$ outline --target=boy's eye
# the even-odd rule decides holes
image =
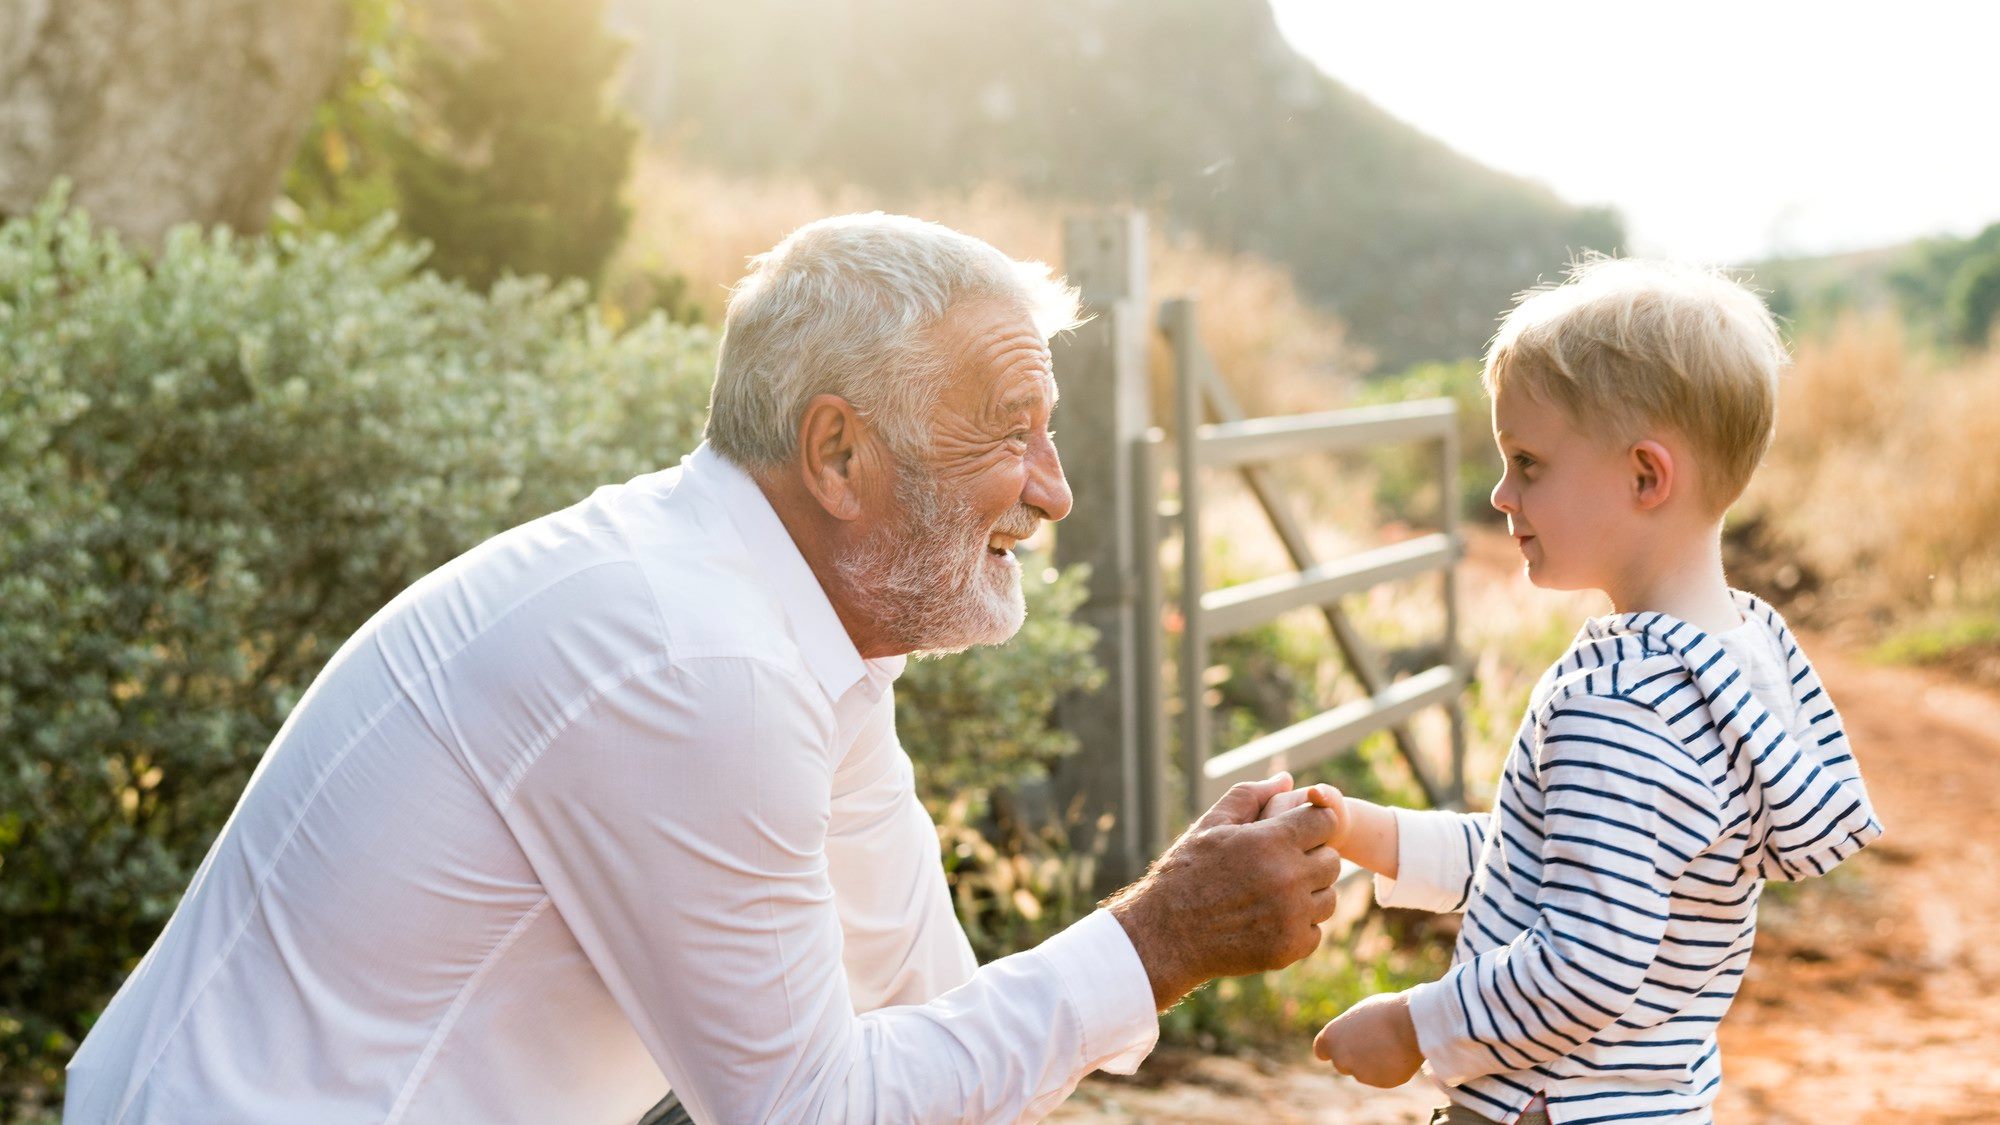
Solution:
[[[1526,454],[1516,453],[1512,459],[1517,466],[1525,470],[1535,463],[1533,458]]]

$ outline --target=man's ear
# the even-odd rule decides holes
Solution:
[[[863,512],[863,477],[868,460],[866,426],[856,408],[842,397],[824,393],[810,400],[801,417],[799,439],[799,470],[804,487],[830,516],[847,522],[860,518]]]
[[[1633,445],[1628,454],[1628,469],[1634,502],[1640,510],[1651,510],[1665,503],[1672,494],[1676,481],[1676,467],[1672,453],[1663,443],[1654,439],[1646,439]]]

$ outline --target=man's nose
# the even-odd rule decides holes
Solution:
[[[1062,469],[1059,456],[1053,442],[1044,434],[1031,450],[1028,462],[1028,477],[1022,499],[1025,504],[1037,510],[1049,521],[1059,521],[1069,513],[1073,504],[1073,496]]]

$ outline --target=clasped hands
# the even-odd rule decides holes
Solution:
[[[1103,904],[1124,927],[1149,976],[1157,1009],[1164,1011],[1206,980],[1285,968],[1319,948],[1322,925],[1334,912],[1342,846],[1353,823],[1340,791],[1321,784],[1294,790],[1288,774],[1234,786],[1159,857],[1142,879],[1114,895]],[[1414,1074],[1423,1061],[1403,994],[1365,999],[1328,1024],[1315,1040],[1315,1052],[1341,1072],[1376,1087],[1400,1085]]]

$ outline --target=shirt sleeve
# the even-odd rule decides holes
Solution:
[[[605,691],[549,744],[501,803],[508,821],[568,927],[693,1117],[705,1121],[1015,1120],[1046,1115],[1094,1067],[1131,1069],[1151,1049],[1158,1027],[1145,971],[1118,921],[1100,912],[1033,949],[989,964],[934,999],[858,1013],[842,954],[844,936],[833,871],[860,855],[832,842],[836,777],[832,718],[810,682],[754,659],[706,658],[641,669]],[[923,969],[868,976],[871,991],[920,993],[944,975]],[[892,801],[903,821],[897,833],[916,843],[908,807]],[[936,864],[935,836],[927,835],[920,852]],[[874,896],[866,913],[880,912],[886,899]]]
[[[1568,1055],[1628,1013],[1660,954],[1673,884],[1720,831],[1719,797],[1697,764],[1654,711],[1625,699],[1577,696],[1556,704],[1537,749],[1544,810],[1541,887],[1532,924],[1512,941],[1459,963],[1438,981],[1414,988],[1409,1002],[1421,1049],[1435,1074],[1449,1085],[1491,1073],[1524,1069]]]
[[[1475,871],[1486,844],[1491,816],[1445,810],[1419,810],[1392,808],[1398,831],[1397,853],[1398,875],[1393,879],[1379,874],[1374,877],[1374,893],[1379,906],[1423,910],[1441,913],[1462,911],[1469,900]]]
[[[891,1005],[924,1003],[968,981],[976,967],[976,958],[955,913],[939,852],[936,828],[916,796],[912,764],[895,734],[893,693],[885,690],[864,719],[855,742],[844,754],[833,778],[832,810],[825,850],[843,937],[843,957],[855,1010],[868,1011]]]

